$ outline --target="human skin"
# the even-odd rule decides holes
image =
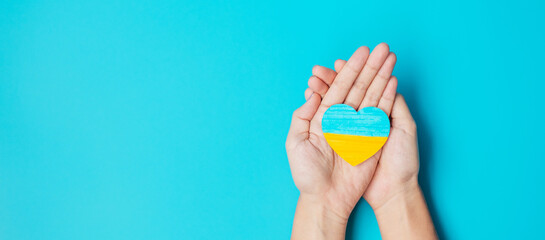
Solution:
[[[390,52],[388,45],[382,43],[375,47],[371,55],[367,47],[359,48],[337,73],[331,70],[330,74],[336,74],[330,78],[311,77],[309,85],[323,83],[327,89],[309,95],[306,103],[294,112],[286,143],[286,148],[293,178],[300,193],[293,224],[292,239],[344,239],[347,221],[351,212],[369,185],[378,163],[379,157],[375,156],[356,166],[352,166],[338,156],[331,148],[323,136],[321,125],[322,115],[331,105],[343,103],[351,106],[358,110],[366,106],[377,106],[390,116],[396,95],[397,79],[391,76],[396,60],[395,54]],[[324,83],[324,79],[332,81]]]
[[[423,195],[417,180],[419,165],[416,125],[402,96],[398,94],[395,98],[391,114],[392,125],[389,138],[382,150],[377,153],[374,157],[378,158],[378,164],[373,177],[363,195],[375,212],[381,233],[383,239],[438,239]],[[336,79],[337,73],[330,69],[317,65],[313,70],[314,76],[309,79],[309,89],[304,93],[308,96],[314,92],[327,93],[329,87]],[[336,71],[341,72],[347,62],[338,59],[335,64]],[[362,106],[380,106],[364,100]],[[390,94],[387,88],[383,94]],[[367,91],[373,90],[370,86]],[[395,81],[394,77],[390,82]]]

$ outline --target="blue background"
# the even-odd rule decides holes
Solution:
[[[332,67],[335,59],[349,57],[358,46],[388,42],[398,58],[395,74],[400,80],[399,92],[405,95],[419,127],[421,162],[420,179],[441,238],[450,239],[481,239],[544,238],[545,190],[544,104],[545,6],[543,1],[343,1],[337,2],[247,1],[3,1],[0,6],[0,239],[285,239],[289,236],[298,193],[292,181],[284,146],[292,111],[304,102],[303,92],[314,64]],[[353,214],[348,231],[348,239],[377,238],[380,233],[369,205],[362,202]]]

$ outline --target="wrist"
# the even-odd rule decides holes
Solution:
[[[434,227],[422,192],[417,182],[417,180],[405,186],[380,205],[373,209],[378,222],[381,233],[383,239],[437,239]]]
[[[313,213],[312,217],[322,223],[326,224],[330,224],[342,226],[342,225],[346,226],[350,213],[345,213],[345,211],[340,211],[336,209],[330,202],[327,198],[318,196],[311,195],[301,194],[298,201],[298,208],[302,207],[303,209],[309,210]]]
[[[395,209],[403,208],[407,203],[412,201],[416,197],[421,196],[421,189],[416,180],[412,180],[408,182],[395,188],[396,189],[382,199],[382,201],[376,203],[371,206],[376,214],[382,215],[381,214],[390,212],[390,210]]]
[[[419,187],[417,176],[414,176],[406,181],[393,184],[388,184],[383,194],[368,199],[364,194],[364,196],[374,211],[376,211],[386,205],[395,204],[399,204],[401,200],[405,199],[418,193],[420,193],[420,185]]]
[[[344,239],[347,224],[349,215],[342,214],[332,208],[327,199],[320,197],[311,195],[301,194],[298,201],[295,216],[292,235],[292,239]]]

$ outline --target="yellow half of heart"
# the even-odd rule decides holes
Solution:
[[[388,138],[389,137],[374,137],[342,134],[328,133],[324,133],[324,137],[335,152],[342,158],[346,161],[353,166],[358,165],[372,156],[384,145]]]

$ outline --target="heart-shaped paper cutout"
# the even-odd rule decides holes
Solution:
[[[374,107],[366,107],[357,112],[351,106],[343,104],[336,104],[327,109],[322,120],[322,128],[325,138],[334,151],[342,158],[350,164],[355,166],[363,162],[375,154],[386,143],[390,130],[390,122],[388,116],[381,109]]]

